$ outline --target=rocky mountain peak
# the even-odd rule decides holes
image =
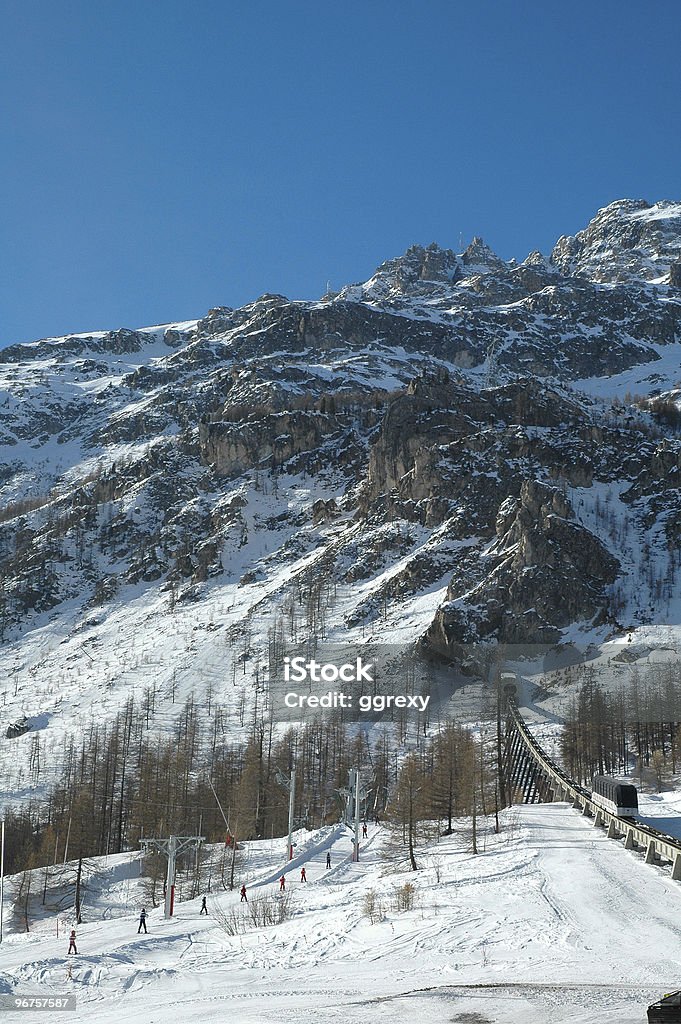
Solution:
[[[461,261],[464,267],[466,276],[507,270],[507,266],[479,236],[475,236],[462,254]]]
[[[671,267],[681,261],[681,203],[663,200],[652,205],[644,200],[625,199],[614,202],[599,211],[586,228],[573,236],[562,236],[554,247],[551,258],[553,264],[564,273],[582,277],[598,283],[626,283],[638,281],[663,285],[670,283],[670,276],[675,279]]]
[[[162,350],[176,348],[185,340],[189,330],[195,325],[191,324],[173,324],[135,330],[124,328],[108,331],[99,331],[54,338],[48,338],[29,343],[18,343],[0,350],[0,363],[16,363],[47,359],[62,363],[77,357],[128,356],[144,352],[161,343]]]
[[[556,269],[546,257],[539,250],[533,250],[519,266],[532,268],[548,272],[555,273]]]
[[[416,244],[409,247],[403,255],[383,262],[369,280],[361,286],[350,286],[341,291],[339,298],[361,298],[371,300],[379,300],[395,295],[406,295],[421,294],[433,286],[449,287],[460,274],[462,260],[450,249],[445,249],[434,243],[426,247]]]

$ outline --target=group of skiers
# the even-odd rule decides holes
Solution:
[[[247,890],[245,884],[242,884],[240,891],[240,902],[248,902]],[[279,891],[282,892],[286,891],[286,877],[283,873],[279,879]],[[301,869],[300,879],[301,883],[307,882],[306,869],[303,865]],[[331,856],[330,852],[327,852],[326,859],[326,869],[331,869]]]
[[[146,923],[147,913],[146,908],[142,907],[139,918],[138,933],[139,935],[143,930],[146,935],[148,932]],[[76,937],[76,931],[72,928],[69,938],[69,945],[67,955],[72,954],[77,954]],[[203,895],[200,914],[208,916],[207,902],[207,898]],[[242,899],[244,898],[245,892],[245,887],[242,887]]]
[[[139,918],[138,935],[143,931],[147,935],[147,928],[146,921],[147,915],[146,908],[142,907]],[[72,928],[69,939],[69,943],[68,954],[77,954],[76,939],[76,931]],[[240,891],[240,902],[248,902],[247,891],[245,884],[242,884]],[[200,914],[208,916],[207,902],[207,898],[203,895]],[[286,889],[286,878],[283,873],[279,879],[279,891],[283,893]],[[300,879],[301,883],[306,883],[307,879],[305,866],[301,866],[301,870]],[[327,850],[326,859],[326,869],[331,869],[331,853]],[[367,834],[367,827],[365,822],[363,829],[363,834],[365,838]]]

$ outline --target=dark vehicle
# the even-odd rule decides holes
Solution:
[[[623,784],[611,777],[597,774],[593,779],[591,799],[598,806],[620,817],[635,817],[638,813],[638,801],[636,787],[630,784]]]
[[[503,691],[506,696],[511,698],[516,699],[518,690],[516,673],[506,672],[501,672],[500,677],[500,684]]]
[[[647,1014],[648,1024],[681,1024],[681,992],[678,991],[667,995],[657,1002],[648,1007]]]

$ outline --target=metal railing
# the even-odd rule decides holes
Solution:
[[[590,791],[570,778],[543,749],[530,732],[513,698],[508,696],[508,715],[528,752],[548,781],[553,793],[553,799],[572,802],[573,807],[585,815],[593,817],[595,826],[605,826],[609,838],[624,839],[625,849],[642,848],[646,851],[645,862],[650,863],[660,860],[669,862],[672,866],[672,879],[681,880],[681,840],[653,828],[643,823],[620,817],[601,807],[592,800]]]

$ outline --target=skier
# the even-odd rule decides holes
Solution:
[[[328,851],[326,857],[326,869],[332,868],[331,867],[331,856],[330,851]]]
[[[240,889],[241,902],[245,901],[248,902],[247,893],[245,884],[242,884],[241,891]]]
[[[280,881],[280,892],[285,890],[285,876],[282,874],[279,881]]]
[[[138,935],[143,927],[145,935],[147,933],[146,918],[146,908],[143,907],[140,914],[138,930]]]
[[[363,825],[363,838],[367,838],[368,831],[367,830],[367,826],[366,821]]]
[[[72,953],[77,954],[76,941],[76,933],[75,929],[72,929],[70,935],[69,942],[69,946],[67,955]]]
[[[204,914],[208,916],[207,906],[206,902],[206,898],[205,895],[202,899],[202,903],[200,913],[200,915]]]
[[[301,867],[301,882],[306,882],[306,871],[305,866]]]

